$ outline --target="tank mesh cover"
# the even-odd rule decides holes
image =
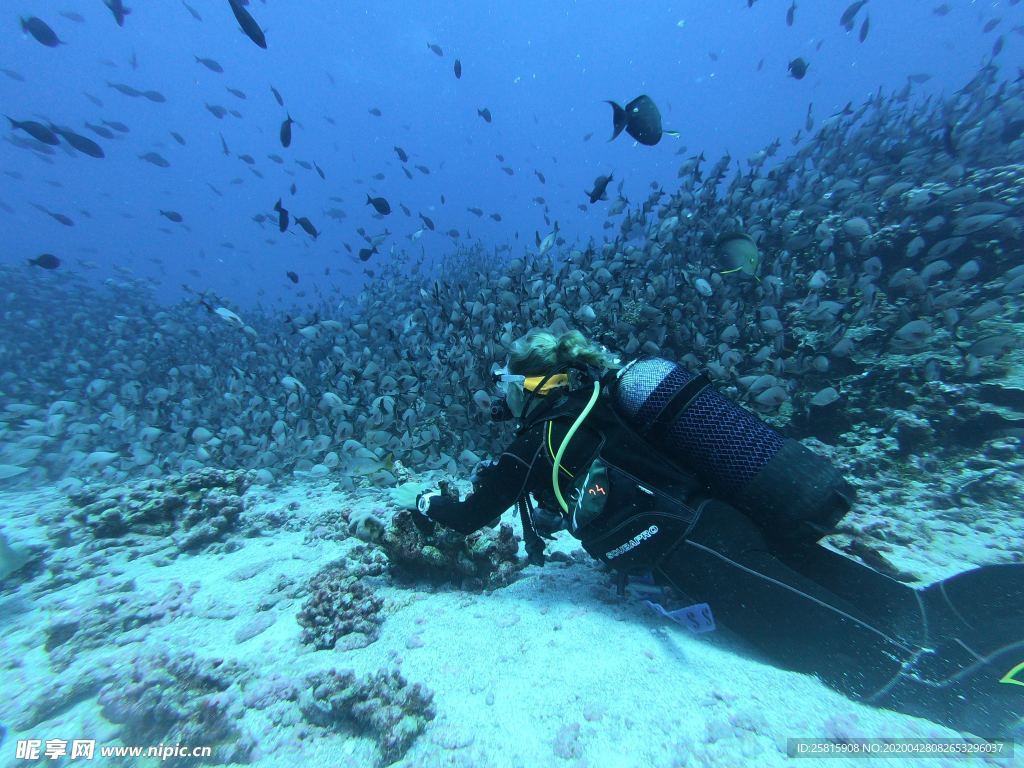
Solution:
[[[715,487],[737,493],[771,460],[783,445],[784,438],[755,416],[708,386],[676,418],[667,431],[662,447],[680,463],[698,473]],[[654,358],[636,361],[621,370],[615,393],[615,406],[642,434],[646,432],[678,391],[697,376],[681,366],[666,360]]]

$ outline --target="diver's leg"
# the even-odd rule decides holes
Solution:
[[[956,636],[970,645],[976,637],[981,645],[1000,645],[1024,638],[1024,563],[989,565],[969,570],[919,590],[895,580],[865,565],[832,550],[816,545],[781,554],[781,559],[792,568],[834,594],[853,603],[874,622],[887,627],[894,633],[921,646],[932,646]]]
[[[964,573],[920,592],[826,549],[781,561],[768,551],[759,528],[737,510],[721,502],[710,502],[690,537],[659,564],[656,575],[698,601],[708,602],[716,619],[780,666],[818,675],[829,685],[851,697],[924,717],[983,736],[1003,736],[1024,710],[1024,669],[1012,674],[1018,663],[1024,663],[1024,567],[996,565]]]
[[[917,591],[839,554],[818,546],[785,558],[788,564],[834,593],[855,603],[876,624],[924,649],[907,673],[865,699],[882,706],[920,715],[986,737],[1010,736],[1018,719],[1024,716],[1024,563],[981,566]],[[911,599],[920,605],[920,611],[911,603]]]
[[[931,585],[920,593],[926,609],[931,641],[911,670],[893,685],[874,696],[872,700],[879,705],[915,712],[983,737],[995,738],[1024,737],[1024,570],[1024,564],[982,566]]]
[[[654,574],[697,601],[709,603],[715,620],[735,633],[773,662],[789,669],[818,675],[832,687],[857,699],[881,689],[898,673],[903,661],[912,657],[916,646],[890,634],[870,620],[865,612],[784,564],[770,553],[758,527],[735,508],[715,500],[706,505],[690,537],[660,562]]]
[[[922,591],[922,597],[933,624],[932,635],[939,639],[957,638],[968,645],[981,645],[1004,644],[1024,639],[1024,563],[983,566],[967,571],[931,585]]]
[[[1024,639],[988,650],[980,654],[954,638],[922,652],[904,672],[880,690],[864,699],[868,703],[930,719],[961,731],[967,731],[984,738],[995,739],[1024,739],[1024,671]]]
[[[917,647],[928,645],[930,634],[922,593],[910,586],[894,579],[840,553],[817,544],[808,544],[802,547],[789,549],[777,554],[784,564],[840,599],[854,605],[873,624]]]

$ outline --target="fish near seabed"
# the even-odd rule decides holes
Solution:
[[[59,258],[49,253],[45,253],[28,260],[29,266],[37,266],[44,269],[51,270],[57,269],[61,263]]]
[[[727,274],[741,271],[748,275],[755,276],[759,260],[759,251],[756,244],[750,235],[742,232],[732,232],[721,235],[718,239],[715,246],[715,252],[721,274]]]
[[[542,256],[553,247],[558,237],[559,229],[557,220],[552,231],[538,243],[538,255]]]
[[[0,533],[0,582],[6,580],[8,576],[18,571],[31,560],[31,555],[27,552],[23,550],[17,550],[11,547],[5,534]]]
[[[646,95],[642,95],[629,102],[624,108],[612,100],[605,100],[613,108],[613,134],[609,141],[613,140],[624,130],[639,143],[649,146],[657,145],[664,133],[677,137],[679,132],[663,130],[660,112],[651,98]]]

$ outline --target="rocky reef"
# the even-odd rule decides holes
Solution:
[[[303,628],[302,641],[320,650],[339,648],[348,649],[364,647],[377,639],[379,626],[383,620],[381,613],[383,601],[363,579],[368,575],[378,575],[383,572],[383,566],[350,570],[344,562],[335,562],[318,571],[309,582],[310,594],[297,615],[297,620]]]
[[[206,468],[187,473],[177,478],[141,481],[132,486],[117,486],[106,488],[99,484],[84,487],[69,494],[70,501],[79,508],[70,517],[88,531],[92,539],[86,550],[113,546],[133,546],[146,538],[169,537],[181,553],[193,552],[223,542],[235,529],[244,506],[242,496],[253,480],[245,471],[226,471]]]
[[[210,764],[248,763],[258,742],[253,735],[245,733],[238,725],[243,707],[241,684],[247,674],[243,667],[233,662],[217,660],[204,661],[187,654],[147,652],[133,658],[119,670],[99,692],[99,702],[105,717],[121,725],[120,738],[127,744],[178,744],[211,746],[214,755],[201,761]],[[172,758],[163,764],[183,768],[196,765],[197,761],[191,758]]]
[[[412,521],[412,513],[406,510],[399,510],[377,541],[387,556],[392,574],[398,579],[450,585],[469,590],[495,589],[513,582],[526,564],[525,560],[518,557],[519,541],[510,525],[502,523],[495,529],[485,529],[467,536],[439,527],[431,534],[423,534]]]
[[[351,671],[339,671],[333,669],[307,677],[305,690],[300,697],[299,705],[307,721],[320,727],[352,731],[370,737],[377,743],[381,757],[380,765],[388,765],[402,758],[411,745],[435,716],[431,693],[418,684],[409,685],[397,670],[381,670],[374,674],[361,678]]]

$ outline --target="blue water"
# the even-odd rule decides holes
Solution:
[[[784,157],[812,102],[817,124],[847,103],[904,87],[908,74],[927,73],[932,79],[913,86],[916,95],[948,94],[962,86],[989,56],[996,37],[1004,34],[1003,65],[1021,60],[1022,6],[954,2],[944,18],[931,12],[939,3],[868,3],[859,13],[854,31],[846,34],[838,22],[846,2],[801,2],[792,27],[786,26],[786,1],[645,4],[616,2],[414,3],[253,2],[250,9],[267,34],[268,50],[261,50],[240,32],[227,2],[193,3],[204,20],[198,23],[178,0],[138,5],[121,29],[101,2],[34,3],[6,2],[0,27],[0,66],[25,76],[22,83],[0,72],[0,104],[11,117],[63,124],[101,143],[108,157],[98,160],[61,148],[49,159],[4,142],[0,147],[6,262],[54,252],[70,270],[92,261],[97,279],[108,277],[115,265],[160,282],[160,296],[173,300],[183,284],[218,292],[243,306],[265,299],[292,299],[314,286],[354,292],[366,277],[359,261],[343,247],[365,247],[355,230],[393,233],[374,260],[392,259],[391,248],[433,256],[480,240],[487,249],[509,243],[517,254],[552,230],[534,198],[541,195],[569,244],[605,236],[603,203],[579,210],[596,175],[612,173],[631,202],[640,202],[655,182],[671,190],[684,157],[703,151],[711,163],[727,151],[740,162],[780,137]],[[681,132],[653,147],[638,146],[625,134],[610,144],[611,111],[603,100],[625,101],[646,92],[661,106],[666,127]],[[258,213],[270,214],[279,196],[294,216],[308,216],[322,233],[315,242],[294,225],[282,236],[271,219],[261,227],[251,220]],[[41,15],[67,44],[47,49],[19,30],[19,15]],[[163,92],[167,103],[128,98],[107,86],[107,81]],[[126,123],[131,132],[106,141],[84,127],[105,119]],[[298,121],[290,150],[281,148],[277,132],[287,112]],[[386,196],[395,211],[375,221],[365,193]],[[788,77],[787,62],[800,55],[812,64],[802,82]],[[414,244],[405,237],[422,227],[417,211],[431,217],[438,227]],[[171,168],[158,168],[137,158],[150,150],[166,156]],[[238,110],[243,117],[214,118],[204,103]],[[71,217],[76,226],[61,226],[31,203]],[[412,182],[402,174],[394,146],[407,150]],[[215,58],[225,70],[218,75],[195,62],[194,56]],[[186,226],[173,224],[158,214],[159,209],[180,211]],[[328,179],[295,165],[295,160],[316,161]],[[858,42],[860,23],[870,15],[867,41]],[[346,211],[344,222],[324,215],[332,207]],[[79,12],[83,24],[61,17],[59,10]],[[988,35],[981,31],[987,19],[1003,18]],[[261,179],[237,155],[251,154]],[[451,72],[456,57],[465,69],[460,81]],[[273,84],[286,100],[279,108],[269,89]],[[490,125],[476,114],[485,106],[494,114]],[[427,49],[428,42],[443,47],[443,59]],[[179,132],[188,143],[180,147],[168,132]],[[286,280],[289,269],[300,275],[298,286]],[[248,99],[237,99],[225,87],[241,89]],[[218,131],[233,153],[224,157]],[[465,208],[482,208],[482,219]]]

